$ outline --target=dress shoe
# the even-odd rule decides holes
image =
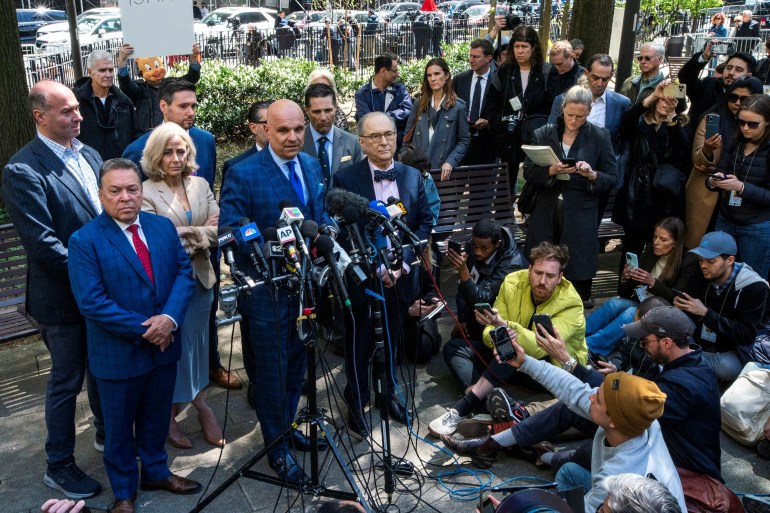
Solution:
[[[448,435],[441,435],[441,438],[445,445],[458,455],[471,457],[472,464],[480,468],[489,468],[494,462],[496,458],[496,453],[504,448],[489,435],[485,437],[466,440],[462,440]]]
[[[221,429],[219,426],[216,418],[212,412],[209,409],[208,412],[203,414],[199,413],[197,417],[200,425],[201,425],[203,433],[203,437],[206,442],[216,447],[224,447],[226,443]]]
[[[189,449],[193,447],[193,444],[190,439],[182,435],[180,436],[176,436],[169,433],[167,440],[169,444],[176,448],[181,449]]]
[[[406,411],[403,405],[392,395],[387,402],[389,415],[389,418],[405,425],[407,420],[406,415]],[[381,410],[380,405],[379,398],[375,398],[375,407]]]
[[[311,439],[298,429],[292,429],[291,435],[289,440],[287,440],[288,445],[296,451],[307,452],[311,451]],[[317,439],[318,443],[317,444],[319,451],[327,450],[328,446],[328,441],[323,436],[318,436]]]
[[[216,383],[220,387],[233,390],[237,390],[242,388],[242,383],[238,377],[234,372],[229,372],[221,366],[215,369],[210,369],[209,374],[210,380]]]
[[[158,490],[164,490],[175,494],[182,495],[194,494],[200,491],[202,485],[196,481],[195,481],[173,474],[166,479],[157,481],[142,481],[140,484],[140,488],[145,491]]]
[[[299,467],[291,455],[285,454],[284,458],[269,458],[269,464],[271,468],[277,475],[279,479],[286,482],[298,485],[300,486],[309,482],[309,478],[302,468]]]
[[[109,510],[113,513],[134,513],[134,503],[135,499],[131,498],[131,499],[116,500],[114,504]]]
[[[359,442],[370,437],[370,430],[362,414],[356,414],[352,411],[349,411],[347,416],[346,423],[348,433],[353,439]]]
[[[525,448],[515,445],[509,448],[507,452],[514,457],[527,461],[539,467],[546,467],[550,465],[540,460],[540,457],[547,452],[556,452],[556,448],[549,442],[545,441],[536,444],[529,448]]]

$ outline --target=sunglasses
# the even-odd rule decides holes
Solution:
[[[728,101],[731,103],[743,102],[745,100],[750,97],[747,95],[739,95],[734,93],[730,93],[728,96]]]
[[[642,55],[640,55],[636,58],[638,62],[646,61],[647,62],[651,61],[654,57],[652,56]]]
[[[746,126],[751,129],[757,129],[761,124],[761,122],[753,121],[748,121],[738,118],[737,121],[738,125],[742,128],[742,127]]]

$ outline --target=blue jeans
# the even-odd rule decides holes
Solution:
[[[766,279],[770,270],[770,221],[748,225],[741,225],[730,222],[720,212],[714,229],[728,233],[735,238],[738,250],[737,260],[747,264],[762,278]]]
[[[583,488],[585,494],[592,488],[591,472],[575,462],[568,462],[563,465],[556,474],[555,481],[558,490],[568,490],[579,486]]]
[[[713,353],[704,351],[702,355],[707,364],[715,371],[719,381],[731,381],[736,379],[742,370],[742,365],[736,351],[718,352]]]
[[[622,326],[633,321],[638,304],[634,301],[617,297],[613,297],[603,304],[586,319],[586,341],[589,351],[606,356],[612,352],[621,341],[625,333]]]

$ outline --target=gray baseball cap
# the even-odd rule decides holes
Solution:
[[[684,340],[690,338],[694,331],[694,324],[686,314],[680,310],[672,306],[653,308],[638,321],[623,325],[623,328],[627,335],[633,338],[640,339],[650,334],[655,334],[661,337],[666,337],[677,340]]]

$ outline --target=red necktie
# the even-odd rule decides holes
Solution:
[[[154,284],[154,278],[149,251],[147,247],[138,234],[139,226],[134,224],[127,227],[127,229],[132,233],[132,241],[136,252],[152,284]]]

